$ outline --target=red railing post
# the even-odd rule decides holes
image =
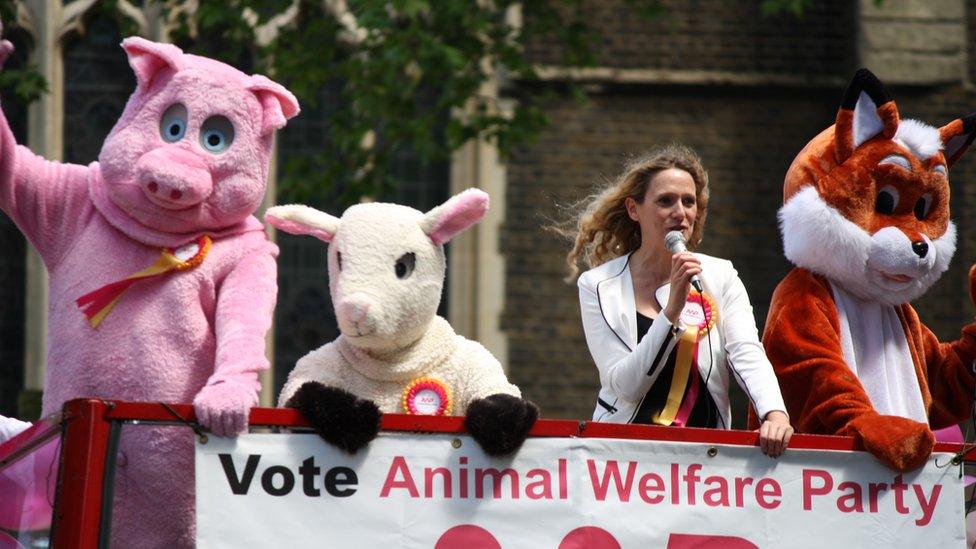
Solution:
[[[59,479],[52,528],[52,540],[54,548],[97,548],[99,540],[106,458],[109,446],[111,422],[104,416],[113,407],[112,403],[99,400],[79,399],[65,403],[63,418],[64,430]]]

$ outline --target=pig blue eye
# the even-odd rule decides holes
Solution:
[[[182,104],[176,103],[167,108],[162,117],[160,123],[160,135],[163,140],[170,143],[176,142],[182,139],[185,135],[187,124],[187,110]]]
[[[224,151],[231,145],[234,139],[234,128],[232,124],[226,117],[217,115],[206,119],[201,127],[200,140],[201,146],[208,151],[216,154]]]

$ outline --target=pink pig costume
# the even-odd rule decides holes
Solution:
[[[249,76],[221,62],[186,54],[173,46],[130,37],[122,43],[138,83],[122,115],[104,143],[97,162],[81,166],[46,161],[15,142],[5,118],[0,114],[0,204],[42,256],[50,276],[49,343],[43,414],[57,412],[66,400],[82,396],[140,401],[193,402],[199,421],[217,435],[233,435],[246,429],[248,408],[257,405],[258,372],[266,368],[265,341],[276,298],[276,246],[268,240],[254,213],[264,197],[274,132],[299,111],[296,99],[285,88],[260,75]],[[113,512],[112,543],[120,547],[192,547],[194,542],[192,433],[186,428],[125,426],[120,442]],[[97,328],[89,324],[76,299],[154,264],[164,247],[175,248],[197,241],[204,234],[213,239],[210,251],[197,267],[144,279],[128,288]],[[6,40],[0,44],[0,63],[13,48]]]

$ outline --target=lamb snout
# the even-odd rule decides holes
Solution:
[[[364,294],[354,294],[343,298],[338,303],[336,309],[339,326],[341,331],[349,336],[362,336],[369,335],[376,331],[375,315],[369,315],[371,309],[375,310],[372,298]]]
[[[167,209],[184,209],[199,204],[209,196],[213,189],[213,181],[207,165],[195,154],[178,147],[172,146],[157,148],[143,155],[137,162],[136,171],[139,183],[144,193],[154,204]]]

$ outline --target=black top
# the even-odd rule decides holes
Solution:
[[[674,373],[678,346],[676,345],[670,354],[664,367],[642,400],[632,423],[643,424],[651,424],[651,418],[663,409],[666,404]],[[687,422],[687,427],[696,427],[713,428],[717,427],[719,418],[717,409],[698,368],[693,368],[689,375],[699,376],[699,387],[698,396]],[[653,323],[652,319],[637,312],[637,326],[639,337],[638,342],[643,339]],[[683,399],[688,397],[688,391],[692,385],[690,377]],[[699,344],[707,344],[707,336]]]

